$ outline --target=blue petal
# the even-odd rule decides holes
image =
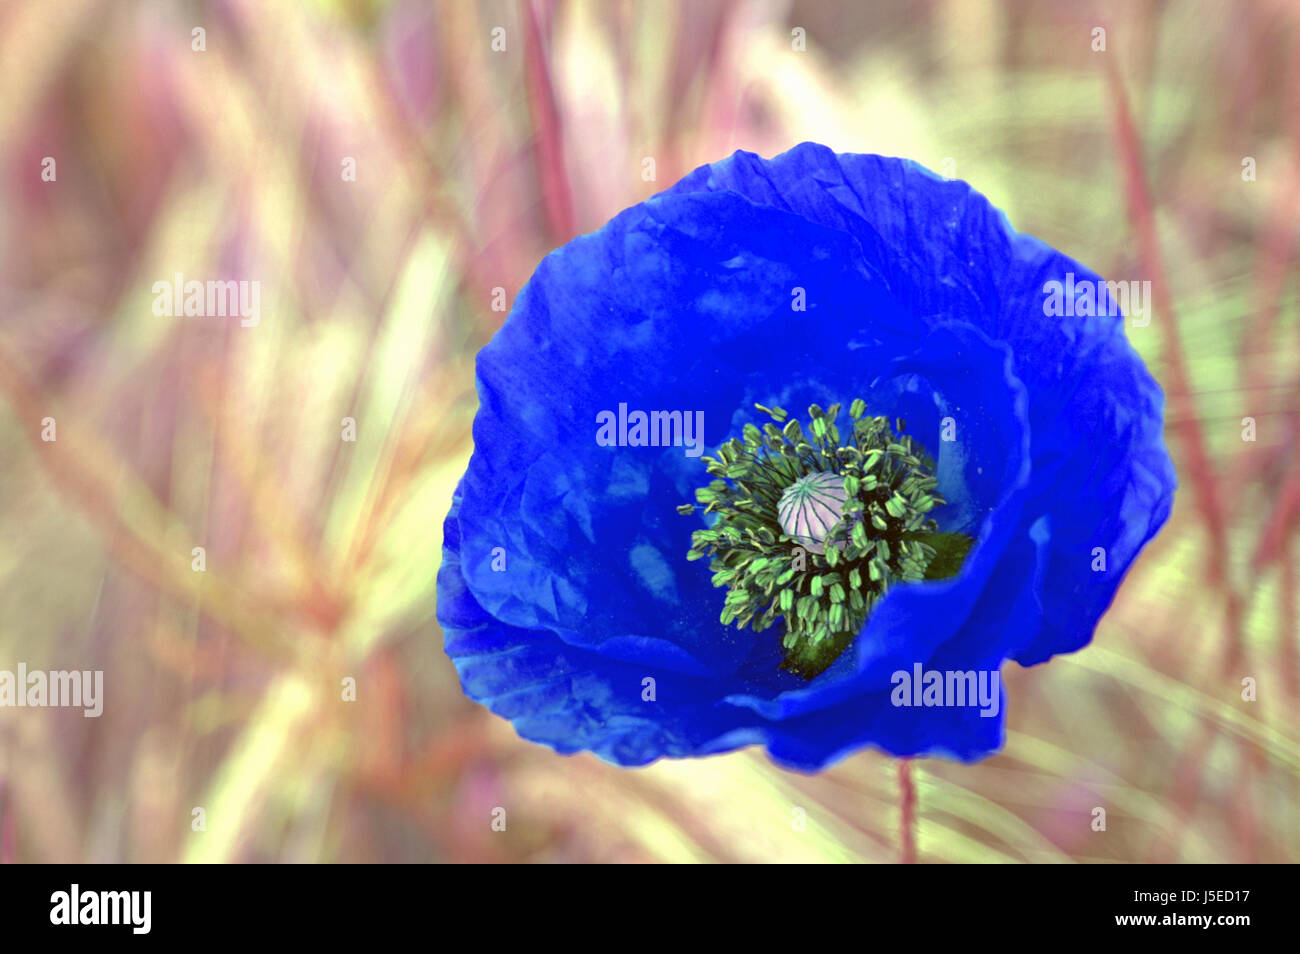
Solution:
[[[741,727],[745,719],[717,703],[717,686],[711,680],[694,678],[652,666],[618,662],[568,644],[547,630],[519,628],[503,623],[484,610],[467,587],[462,573],[460,515],[462,486],[458,488],[444,527],[443,561],[438,574],[438,618],[444,630],[444,648],[454,662],[466,694],[512,722],[522,738],[548,745],[564,755],[587,749],[618,765],[641,765],[665,756],[678,757],[701,754]],[[652,687],[654,699],[645,698]]]

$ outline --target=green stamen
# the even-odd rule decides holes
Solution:
[[[744,426],[742,436],[720,445],[716,458],[702,457],[712,481],[695,493],[704,514],[718,515],[712,527],[694,532],[688,560],[710,557],[714,586],[729,588],[721,614],[722,623],[761,632],[781,618],[785,624],[783,668],[810,680],[830,666],[849,645],[877,603],[895,582],[942,578],[957,574],[974,540],[963,534],[940,534],[929,512],[946,502],[938,492],[933,463],[897,420],[895,430],[885,417],[864,417],[865,403],[860,398],[851,403],[852,432],[844,443],[835,422],[841,407],[810,406],[808,432],[783,409],[755,406],[777,423]],[[683,504],[677,510],[688,515],[698,508]]]

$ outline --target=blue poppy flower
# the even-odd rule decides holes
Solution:
[[[769,161],[745,152],[696,170],[674,186],[545,257],[502,328],[478,356],[474,453],[447,515],[437,614],[466,694],[512,722],[520,735],[566,754],[587,750],[620,765],[711,754],[758,743],[786,767],[814,771],[860,747],[973,760],[999,749],[1005,734],[1001,663],[1033,664],[1086,645],[1132,560],[1168,517],[1176,478],[1162,439],[1163,395],[1128,342],[1113,285],[1035,238],[1016,233],[998,210],[966,184],[941,178],[912,162],[801,145]]]

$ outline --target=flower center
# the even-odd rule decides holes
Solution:
[[[742,436],[721,444],[716,458],[702,458],[713,480],[695,493],[705,515],[716,515],[712,526],[694,532],[688,560],[709,556],[714,585],[729,588],[721,613],[722,623],[761,632],[781,618],[785,624],[783,668],[810,680],[830,666],[850,644],[877,603],[894,583],[955,576],[973,542],[967,535],[940,533],[929,512],[946,501],[938,492],[932,461],[896,420],[896,431],[885,417],[864,417],[865,405],[859,398],[850,405],[851,432],[843,442],[836,423],[841,407],[810,406],[808,434],[784,409],[755,406],[773,419],[762,428],[746,423]],[[698,508],[683,504],[678,512],[693,513]]]
[[[847,500],[843,478],[831,473],[812,473],[801,477],[784,490],[778,504],[778,515],[781,526],[787,536],[816,553],[824,553],[823,545],[834,529],[844,522],[843,507]]]

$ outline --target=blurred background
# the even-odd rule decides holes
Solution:
[[[1277,862],[1300,858],[1300,697],[1296,565],[1300,555],[1300,5],[1289,0],[1146,2],[691,0],[634,3],[374,0],[2,0],[0,33],[0,669],[103,669],[105,711],[0,708],[0,861],[712,861]],[[858,753],[817,777],[783,772],[754,751],[629,771],[532,745],[461,694],[433,614],[443,515],[472,448],[473,360],[544,253],[738,147],[770,156],[800,141],[911,158],[975,186],[1026,230],[1113,279],[1153,282],[1153,321],[1127,334],[1168,393],[1168,440],[1182,480],[1171,524],[1142,555],[1087,650],[1026,671],[1010,663],[1006,751],[976,766]],[[153,284],[185,278],[260,282],[260,320],[156,315]],[[507,830],[492,831],[493,808],[507,809]]]

